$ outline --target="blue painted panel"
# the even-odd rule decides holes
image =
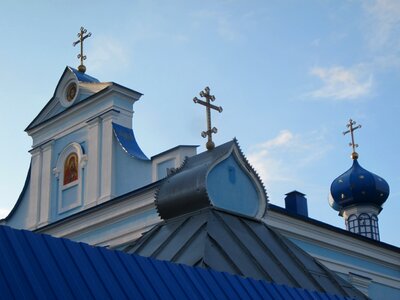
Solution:
[[[255,216],[259,209],[259,196],[255,185],[252,178],[246,173],[242,169],[232,154],[229,157],[214,167],[207,176],[207,190],[210,198],[215,206],[232,211],[251,216]]]
[[[339,261],[349,265],[355,265],[364,269],[367,269],[372,271],[390,276],[397,278],[400,278],[400,270],[396,270],[391,268],[380,265],[345,254],[336,252],[335,251],[312,244],[293,238],[288,238],[293,242],[301,248],[310,254],[329,258],[334,261]]]
[[[173,168],[175,165],[175,159],[173,158],[170,159],[165,161],[158,164],[157,167],[157,175],[158,175],[157,179],[161,179],[166,177],[167,175],[167,169],[169,168]]]
[[[69,207],[77,205],[78,191],[78,185],[75,185],[73,186],[63,190],[62,193],[61,209],[66,209]]]
[[[398,289],[374,282],[371,282],[371,285],[369,286],[368,293],[370,298],[373,299],[389,300],[396,299],[400,299],[400,286],[399,289]]]

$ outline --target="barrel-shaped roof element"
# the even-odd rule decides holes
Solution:
[[[254,217],[260,217],[264,215],[266,209],[267,199],[265,190],[260,178],[248,162],[242,153],[235,139],[206,152],[187,158],[180,168],[171,172],[170,176],[165,179],[158,190],[156,198],[156,206],[159,214],[163,219],[167,219],[198,210],[202,208],[212,206],[234,211],[240,213]]]
[[[330,202],[331,207],[338,211],[340,211],[345,208],[356,205],[372,205],[380,209],[388,197],[390,191],[388,183],[381,177],[361,167],[357,159],[354,159],[352,167],[333,181],[331,185],[330,192],[331,193]]]

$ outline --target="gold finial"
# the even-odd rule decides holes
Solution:
[[[83,65],[83,61],[86,60],[86,55],[83,55],[83,41],[87,38],[91,36],[91,33],[86,34],[87,32],[87,31],[83,26],[82,28],[81,26],[80,31],[77,35],[79,39],[73,43],[73,46],[75,46],[80,43],[80,54],[77,55],[77,58],[80,59],[81,63],[78,67],[78,71],[85,73],[86,69],[87,68]]]
[[[207,86],[204,90],[199,93],[200,97],[205,97],[206,101],[201,100],[196,97],[193,98],[194,103],[198,103],[206,107],[207,123],[207,131],[203,131],[200,135],[204,138],[208,137],[208,140],[206,144],[206,149],[210,150],[214,149],[215,145],[213,141],[212,140],[212,135],[213,133],[217,133],[217,128],[213,127],[212,129],[211,126],[211,108],[221,113],[223,109],[222,108],[221,106],[216,106],[210,103],[210,101],[215,101],[215,97],[214,95],[210,95],[210,90]]]
[[[355,150],[358,146],[359,145],[354,142],[354,134],[353,132],[357,129],[361,128],[361,125],[358,125],[354,127],[352,126],[356,124],[356,122],[351,119],[350,119],[348,124],[346,126],[350,129],[342,133],[345,135],[348,133],[352,134],[351,135],[351,143],[349,143],[349,146],[351,146],[353,150],[351,157],[353,160],[358,159],[358,154]]]

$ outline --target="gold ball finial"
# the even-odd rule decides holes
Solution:
[[[83,65],[79,65],[78,67],[78,71],[82,73],[85,73],[86,69],[87,68]]]
[[[358,159],[359,156],[357,152],[353,152],[351,155],[351,158],[354,160]]]
[[[215,147],[215,145],[213,141],[209,140],[208,142],[207,140],[206,146],[207,150],[213,150]]]

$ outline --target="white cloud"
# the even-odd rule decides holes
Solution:
[[[7,217],[8,213],[9,215],[10,209],[0,208],[0,219],[2,219],[6,217]]]
[[[293,140],[293,135],[290,131],[285,129],[280,132],[278,136],[259,145],[263,148],[266,149],[274,148],[287,145]]]
[[[301,180],[302,169],[322,158],[329,148],[325,141],[324,132],[318,132],[316,131],[301,135],[296,135],[286,129],[279,132],[277,136],[271,139],[253,146],[249,149],[247,157],[249,161],[257,171],[265,184],[269,188],[276,183],[283,182],[295,184]]]
[[[310,92],[309,95],[315,98],[326,98],[338,100],[346,100],[357,99],[365,96],[370,93],[372,86],[372,74],[366,71],[368,69],[361,65],[354,68],[349,69],[339,66],[329,68],[315,67],[311,69],[310,73],[320,79],[323,83],[322,87]]]

